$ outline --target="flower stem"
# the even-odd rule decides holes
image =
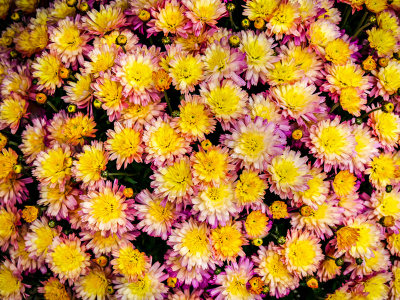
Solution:
[[[11,141],[9,141],[8,144],[14,146],[18,147],[20,145],[18,143]]]
[[[54,111],[54,112],[58,113],[59,112],[55,106],[49,101],[47,101],[46,104],[48,104]]]
[[[164,92],[165,99],[167,103],[170,113],[172,114],[172,109],[169,98],[165,89]]]
[[[366,117],[373,112],[380,110],[381,110],[381,107],[380,107],[373,109],[361,116],[360,119],[362,119]]]
[[[336,261],[336,259],[327,255],[325,255],[326,258]]]
[[[329,114],[333,112],[338,106],[339,108],[340,102],[338,101],[331,109],[329,112]]]
[[[345,16],[343,20],[343,22],[341,28],[342,30],[346,24],[349,17],[350,13],[352,9],[350,5],[349,4],[346,8],[345,12]]]
[[[370,11],[366,10],[363,15],[363,16],[356,29],[355,28],[355,32],[357,32],[363,24],[369,12]]]
[[[126,54],[126,50],[124,45],[121,45],[122,48],[125,54]]]
[[[135,173],[126,173],[118,172],[116,173],[108,173],[108,176],[111,176],[109,175],[114,176],[112,175],[117,176],[129,176],[127,177],[138,175]]]
[[[236,25],[233,20],[232,13],[233,12],[229,12],[229,15],[231,26],[234,31],[238,30],[238,27]]]
[[[351,39],[355,38],[359,35],[361,31],[365,29],[367,27],[371,25],[371,23],[368,23],[363,26],[355,33]]]

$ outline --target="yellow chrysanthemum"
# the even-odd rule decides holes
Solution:
[[[67,94],[68,95],[61,98],[67,103],[71,103],[77,105],[78,108],[82,108],[86,106],[91,100],[93,95],[93,91],[91,87],[92,82],[92,78],[91,74],[86,74],[82,75],[76,72],[75,76],[78,81],[76,82],[72,81],[68,81],[68,85],[63,87]]]
[[[104,72],[110,69],[114,66],[115,60],[117,56],[118,51],[115,45],[109,46],[106,44],[98,48],[94,48],[93,50],[88,53],[89,60],[85,60],[84,65],[85,69],[84,70],[85,73],[92,73],[96,79],[98,77],[100,72]]]
[[[326,53],[324,49],[328,44],[330,42],[340,37],[341,35],[339,27],[328,20],[323,19],[319,19],[311,24],[307,33],[310,37],[310,44],[323,54]]]
[[[394,36],[392,31],[380,28],[375,27],[370,30],[367,30],[369,44],[371,48],[376,49],[378,56],[383,57],[389,57],[395,52],[399,51],[399,46],[397,43],[396,37]]]
[[[275,34],[275,38],[278,40],[283,38],[283,34],[289,35],[292,34],[297,36],[300,34],[297,30],[297,26],[300,20],[300,14],[299,7],[300,9],[300,4],[296,2],[282,2],[278,7],[273,13],[267,25],[269,35],[270,34]]]
[[[0,0],[0,18],[5,18],[8,12],[10,4],[11,1],[7,0]]]
[[[390,281],[392,278],[392,274],[390,273],[382,273],[370,278],[362,283],[364,287],[364,292],[369,293],[367,297],[365,298],[368,300],[378,300],[387,298],[389,293],[389,287],[386,283]]]
[[[399,139],[400,129],[400,119],[398,115],[394,113],[386,113],[381,110],[369,114],[370,119],[368,121],[368,125],[373,129],[373,133],[377,136],[380,142],[385,149],[392,151],[397,144]]]
[[[55,53],[51,53],[43,52],[42,56],[36,58],[36,62],[32,64],[33,71],[32,75],[38,79],[39,89],[40,90],[44,89],[43,88],[53,94],[56,88],[61,86],[63,82],[59,75],[59,71],[63,66],[59,57]]]
[[[249,20],[253,21],[258,18],[261,18],[267,21],[269,20],[273,12],[278,8],[279,2],[280,1],[272,0],[251,0],[246,2],[245,8],[243,14],[243,15],[248,17],[250,19]]]
[[[292,84],[296,82],[301,80],[304,75],[304,71],[298,68],[294,59],[290,60],[284,57],[283,59],[273,64],[274,68],[268,71],[267,77],[270,85],[275,86]]]
[[[56,22],[59,20],[64,19],[68,16],[72,17],[76,14],[76,10],[75,6],[71,7],[67,5],[66,1],[62,0],[57,0],[53,2],[54,9],[53,7],[50,12],[50,20],[54,22]]]
[[[387,30],[391,30],[393,33],[395,37],[400,35],[400,24],[398,24],[398,17],[395,16],[392,12],[388,11],[383,11],[377,15],[377,23],[380,28]]]
[[[0,265],[0,294],[1,298],[7,300],[22,299],[21,291],[22,292],[26,291],[22,282],[22,276],[15,274],[19,273],[16,267],[7,259],[5,262]]]
[[[170,77],[172,78],[172,82],[175,87],[175,89],[179,90],[183,93],[194,92],[194,86],[200,83],[204,78],[203,70],[204,64],[201,59],[200,55],[194,56],[190,54],[179,52],[169,63],[170,67],[169,72]]]
[[[274,201],[269,207],[274,219],[277,219],[286,218],[290,215],[288,215],[287,206],[285,202],[281,201]]]
[[[344,110],[357,117],[361,116],[361,110],[365,110],[366,108],[365,104],[367,103],[367,99],[361,96],[361,92],[356,88],[352,87],[348,87],[341,90],[340,99],[339,97],[340,104],[343,109]]]
[[[35,11],[40,1],[38,0],[16,0],[15,3],[18,9],[27,14],[31,13]]]
[[[376,14],[377,14],[383,11],[387,8],[387,0],[365,0],[365,4],[368,10]]]
[[[247,108],[253,120],[257,117],[260,117],[264,119],[268,120],[268,122],[279,123],[282,119],[280,112],[281,111],[278,105],[269,97],[265,97],[260,93],[249,98],[249,102]]]
[[[96,299],[103,300],[107,299],[107,295],[111,293],[107,288],[111,281],[107,277],[104,271],[97,269],[93,269],[86,275],[80,277],[74,284],[74,289],[78,296],[82,297],[82,299]]]
[[[253,210],[246,218],[245,224],[245,228],[247,235],[247,237],[251,239],[263,238],[267,235],[268,231],[268,227],[269,219],[267,215],[259,210]]]
[[[92,33],[101,35],[111,31],[120,27],[124,25],[126,20],[123,13],[120,8],[109,6],[111,5],[105,6],[101,5],[99,11],[95,9],[88,11],[86,16],[82,18],[82,27]]]
[[[240,176],[238,181],[236,182],[235,191],[235,197],[238,204],[242,208],[251,206],[252,207],[257,207],[262,203],[265,192],[268,186],[267,182],[261,178],[257,172],[250,170],[243,170]]]
[[[392,95],[397,92],[398,89],[400,89],[400,62],[395,60],[390,60],[388,64],[385,68],[379,68],[378,72],[375,70],[372,72],[374,76],[376,76],[378,80],[378,83],[381,87],[379,94],[382,96],[387,96]]]
[[[335,192],[339,197],[344,196],[348,196],[353,193],[355,193],[357,189],[356,184],[356,182],[357,178],[351,173],[347,170],[343,170],[345,171],[340,171],[335,177],[333,183],[333,188]]]
[[[44,282],[43,281],[44,286],[38,288],[39,293],[43,293],[46,300],[70,300],[70,297],[65,288],[65,285],[60,282],[57,278],[53,277],[51,277],[51,278]]]
[[[0,183],[4,182],[8,179],[14,174],[13,170],[13,166],[17,164],[18,156],[10,147],[9,149],[3,148],[0,154]]]
[[[368,164],[369,168],[365,172],[366,175],[370,175],[369,178],[370,182],[378,189],[383,190],[386,186],[396,182],[399,178],[398,172],[396,170],[398,167],[393,157],[390,153],[382,153],[378,156],[373,158],[371,162]]]
[[[7,127],[10,127],[12,133],[15,134],[18,129],[21,119],[26,116],[28,105],[27,101],[14,94],[4,99],[3,100],[0,105],[0,129],[3,129]]]
[[[77,146],[79,143],[81,146],[85,143],[85,139],[89,138],[93,138],[95,137],[94,133],[98,130],[94,129],[96,125],[95,121],[93,116],[90,116],[81,112],[77,112],[74,116],[68,118],[62,126],[62,132],[65,138],[65,142],[73,146]]]
[[[350,58],[351,53],[352,54],[349,44],[341,39],[336,39],[328,43],[325,49],[325,57],[329,62],[330,60],[333,64],[340,65],[344,65]]]
[[[184,6],[181,6],[179,2],[175,0],[170,0],[164,4],[163,8],[160,9],[159,12],[155,12],[155,19],[154,24],[156,28],[156,31],[163,31],[164,35],[166,36],[170,33],[174,35],[181,35],[185,36],[184,26],[187,21],[185,14],[185,10]]]

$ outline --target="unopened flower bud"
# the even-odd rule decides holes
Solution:
[[[356,264],[359,265],[361,265],[363,263],[363,259],[361,258],[357,258],[356,260]]]
[[[171,40],[170,37],[166,36],[164,36],[161,40],[164,45],[168,45],[171,44]]]
[[[286,238],[284,236],[280,236],[279,238],[278,236],[277,243],[280,245],[282,245],[286,243]]]
[[[389,113],[393,111],[394,110],[394,106],[393,103],[386,101],[385,100],[382,104],[382,111],[386,113]]]
[[[387,193],[390,193],[391,192],[393,188],[392,189],[392,185],[387,185],[385,189]]]
[[[24,167],[20,164],[15,164],[13,167],[13,172],[17,174],[20,174],[22,172],[23,168]]]
[[[44,104],[47,100],[47,96],[43,93],[37,93],[35,98],[37,103],[42,104]]]
[[[21,16],[19,12],[14,12],[11,16],[12,21],[17,22],[21,21]]]
[[[395,224],[395,218],[392,216],[385,216],[383,217],[379,220],[379,223],[384,227],[393,227]]]
[[[357,125],[361,125],[363,122],[362,118],[357,118],[356,117],[355,122]]]
[[[78,0],[66,0],[66,4],[70,7],[74,7],[78,4]]]
[[[307,217],[311,215],[312,214],[314,210],[309,206],[305,205],[303,205],[300,209],[300,213],[303,217]]]
[[[6,145],[8,141],[7,137],[4,135],[0,133],[0,151],[2,151],[2,150]]]
[[[167,280],[167,285],[172,288],[175,288],[177,282],[177,278],[173,277],[169,277]]]
[[[22,211],[22,217],[26,222],[30,223],[37,219],[38,215],[39,215],[39,211],[37,207],[33,206],[26,206]]]
[[[99,257],[92,260],[99,266],[102,267],[107,267],[109,263],[109,258],[107,256],[103,255]]]
[[[106,289],[107,294],[111,294],[111,295],[115,293],[115,291],[112,285],[108,285]]]
[[[119,35],[116,39],[116,44],[121,46],[125,46],[127,43],[127,37],[124,35]]]
[[[48,226],[51,228],[55,228],[57,226],[57,222],[53,220],[51,220],[48,222]]]
[[[400,52],[395,52],[397,53],[393,53],[393,58],[397,60],[400,60]]]
[[[14,59],[17,58],[19,53],[15,50],[12,50],[10,53],[10,58]]]
[[[318,287],[318,282],[316,278],[312,276],[311,276],[306,279],[307,286],[313,289],[317,289]]]
[[[8,47],[9,46],[12,44],[13,40],[11,37],[6,36],[1,40],[3,40],[3,44]]]
[[[303,137],[303,133],[301,129],[297,129],[293,131],[292,134],[292,138],[295,140],[299,140]]]
[[[215,275],[217,275],[221,273],[222,271],[222,269],[217,267],[214,272]]]
[[[139,19],[144,22],[147,22],[150,18],[151,17],[149,12],[145,10],[141,10],[138,15]]]
[[[32,85],[37,85],[38,83],[38,79],[34,78],[32,81]]]
[[[229,38],[228,42],[229,41],[230,46],[235,48],[239,47],[240,43],[240,38],[238,36],[234,35],[233,35]]]
[[[83,2],[79,5],[79,10],[82,12],[87,12],[90,8],[88,4],[89,3]]]
[[[263,290],[263,294],[268,294],[270,290],[269,286],[264,286]]]
[[[102,107],[102,102],[100,100],[96,99],[93,101],[93,106],[97,109],[101,109]]]
[[[201,142],[202,149],[203,148],[206,152],[212,145],[212,143],[207,139]]]
[[[265,28],[266,23],[265,22],[262,18],[257,18],[254,22],[254,27],[259,30],[264,30]]]
[[[369,23],[371,23],[373,26],[377,24],[377,19],[375,15],[371,15],[368,19]]]
[[[105,171],[101,171],[101,177],[103,178],[107,178],[109,173],[107,170],[103,170]]]
[[[235,9],[236,8],[234,3],[228,3],[226,4],[226,8],[229,12],[233,12]]]
[[[368,56],[362,63],[362,67],[364,71],[369,72],[375,70],[377,66],[375,61],[372,56]]]
[[[134,194],[133,189],[131,188],[125,188],[123,192],[124,196],[127,198],[132,198],[132,197]]]
[[[259,295],[260,294],[263,292],[264,284],[263,279],[262,281],[261,277],[255,276],[249,280],[250,287],[249,291],[253,294]]]
[[[174,111],[173,111],[171,115],[173,116],[171,117],[179,117],[180,115],[180,111],[176,110]]]
[[[378,61],[379,66],[384,67],[386,67],[388,65],[389,61],[387,58],[383,57],[381,58],[379,58]]]
[[[251,244],[258,247],[261,246],[263,244],[263,240],[260,238],[256,238],[258,239],[253,239],[251,243],[253,243]]]
[[[247,19],[243,19],[241,22],[241,25],[244,30],[245,28],[245,30],[249,28],[251,24],[249,19],[245,18]]]
[[[344,265],[344,261],[342,257],[340,257],[335,260],[335,264],[338,266],[343,266]]]
[[[70,70],[66,68],[62,67],[61,69],[60,67],[59,73],[59,77],[63,79],[67,79],[68,78],[70,74]]]
[[[69,106],[68,104],[67,111],[70,113],[75,113],[77,109],[77,106],[74,104],[70,104]]]

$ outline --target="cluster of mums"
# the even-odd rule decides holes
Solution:
[[[345,282],[326,298],[332,300],[366,299],[371,300],[400,299],[400,154],[397,150],[400,131],[400,59],[400,0],[347,0],[337,4],[332,0],[248,0],[240,5],[219,0],[125,0],[105,1],[57,0],[40,9],[38,0],[0,0],[0,16],[10,21],[2,27],[0,42],[0,246],[4,256],[0,266],[0,298],[6,300],[22,299],[35,288],[27,283],[34,273],[52,274],[35,289],[47,300],[85,299],[256,300],[271,296],[281,299],[304,283],[310,289],[337,277],[346,278]],[[140,234],[166,241],[168,248],[161,261],[154,261],[134,243]],[[130,184],[125,169],[138,162],[151,166],[150,186],[146,189]],[[347,22],[358,14],[350,33],[346,34]],[[288,230],[282,233],[277,227],[287,219]],[[35,205],[25,205],[35,193],[39,196]],[[162,45],[153,45],[153,38],[162,37]],[[63,230],[60,222],[68,223],[70,230]],[[111,163],[121,172],[109,172]],[[104,122],[111,128],[100,132]]]

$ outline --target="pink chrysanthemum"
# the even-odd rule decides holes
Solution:
[[[0,293],[1,299],[8,300],[22,300],[27,298],[29,296],[25,292],[25,288],[29,288],[30,286],[22,282],[23,278],[22,274],[22,270],[19,268],[12,262],[7,258],[0,266]]]
[[[325,282],[332,279],[341,274],[342,268],[342,266],[338,266],[337,267],[335,258],[336,259],[340,257],[340,255],[335,255],[335,248],[333,247],[331,242],[329,242],[325,247],[325,252],[326,256],[325,258],[321,263],[317,273],[317,277],[320,281]]]
[[[31,86],[32,82],[32,77],[29,70],[29,67],[24,65],[20,66],[18,65],[15,71],[12,69],[8,70],[8,74],[4,78],[0,85],[1,91],[1,95],[5,98],[11,95],[12,92],[16,93],[23,97],[29,96],[29,90]]]
[[[13,93],[8,97],[6,98],[0,103],[0,131],[8,127],[9,127],[12,134],[16,134],[17,131],[21,122],[22,118],[27,118],[28,116],[27,111],[29,104],[26,100],[20,97],[19,94]]]
[[[269,162],[276,156],[282,154],[284,148],[286,143],[286,135],[281,131],[277,125],[261,118],[257,117],[252,121],[250,116],[246,115],[244,119],[237,122],[233,127],[231,135],[223,135],[219,138],[221,143],[232,149],[232,153],[231,156],[238,167],[253,168],[260,171],[266,170]]]
[[[27,125],[21,135],[22,143],[19,147],[24,155],[25,160],[27,164],[29,164],[36,159],[37,155],[46,148],[45,139],[48,133],[46,128],[47,124],[46,119],[42,118],[36,118],[32,120],[33,126],[29,124]]]
[[[152,120],[157,118],[163,115],[167,103],[150,102],[146,105],[136,104],[132,103],[128,103],[128,107],[121,111],[121,116],[118,121],[124,124],[125,126],[128,122],[137,123],[143,126],[146,124],[151,124]]]
[[[374,75],[373,80],[373,88],[370,95],[376,97],[381,96],[387,101],[389,100],[390,96],[395,95],[396,91],[400,88],[400,79],[399,81],[400,73],[400,62],[393,59],[389,61],[388,65],[384,68],[382,67],[376,70],[373,70],[372,73]]]
[[[80,109],[87,107],[91,103],[93,99],[92,76],[90,73],[82,75],[78,73],[74,75],[78,81],[76,82],[72,81],[68,81],[68,85],[64,85],[64,89],[68,95],[61,97],[67,103],[71,103],[76,105]]]
[[[1,251],[5,252],[11,244],[15,249],[18,249],[18,245],[17,241],[18,235],[18,226],[21,224],[20,219],[20,211],[18,211],[16,207],[11,207],[8,206],[0,208],[0,243]]]
[[[32,183],[33,179],[29,177],[27,178],[20,178],[23,176],[20,174],[15,174],[1,183],[0,184],[0,204],[3,206],[8,206],[12,207],[16,205],[17,201],[20,204],[28,199],[29,191],[26,185]]]
[[[99,77],[100,72],[105,72],[113,67],[118,53],[119,52],[115,44],[108,46],[108,44],[103,44],[103,45],[90,51],[87,55],[89,60],[85,60],[83,73],[89,74],[93,74],[94,79],[95,78]]]
[[[81,30],[87,30],[89,33],[94,34],[103,35],[110,31],[117,29],[125,25],[126,19],[123,13],[120,8],[109,5],[105,6],[101,5],[99,11],[93,9],[87,12],[86,16],[83,17],[80,26]]]

